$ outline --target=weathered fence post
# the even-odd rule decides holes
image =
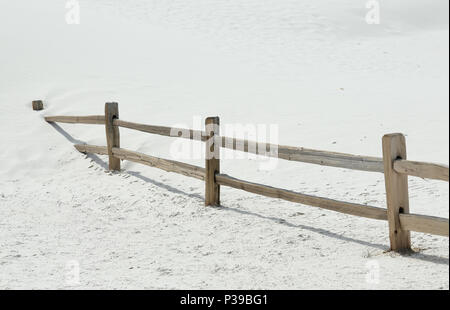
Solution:
[[[121,163],[119,158],[114,157],[112,151],[113,148],[120,148],[120,134],[118,126],[114,126],[113,122],[115,119],[119,119],[118,103],[114,102],[110,102],[105,104],[105,124],[106,132],[107,146],[109,158],[109,170],[116,171],[120,171],[121,167]]]
[[[399,174],[394,169],[394,162],[399,159],[407,160],[405,136],[402,134],[396,133],[394,134],[389,134],[384,136],[382,141],[383,149],[384,170],[386,191],[387,209],[389,228],[389,233],[391,250],[396,251],[407,251],[411,249],[410,232],[401,228],[399,214],[404,213],[409,213],[408,177],[406,174]]]
[[[205,205],[208,206],[216,205],[216,206],[220,205],[220,185],[216,184],[215,175],[220,173],[220,145],[216,139],[220,134],[220,122],[219,117],[208,117],[205,122],[205,129],[208,136],[206,143],[206,162],[205,166],[206,170],[205,177]]]

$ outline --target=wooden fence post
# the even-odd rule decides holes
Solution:
[[[43,102],[42,100],[36,100],[32,101],[32,107],[34,111],[40,111],[44,109]]]
[[[205,127],[208,138],[206,142],[206,161],[205,166],[206,170],[205,177],[205,205],[207,206],[220,205],[220,185],[216,184],[215,175],[220,173],[220,145],[216,139],[217,136],[220,136],[220,128],[219,130],[220,122],[219,117],[208,117],[205,122]]]
[[[389,134],[384,136],[382,141],[383,149],[384,170],[386,191],[387,209],[387,214],[388,218],[390,243],[391,250],[400,252],[411,250],[410,232],[401,228],[399,217],[399,213],[409,213],[408,177],[406,174],[399,174],[394,169],[394,162],[399,159],[407,160],[405,136],[402,134],[396,133],[394,134]]]
[[[114,102],[110,102],[105,104],[105,124],[106,132],[107,146],[109,158],[109,170],[116,171],[120,171],[121,167],[121,163],[119,158],[114,157],[112,153],[112,148],[120,148],[120,134],[118,126],[113,126],[114,119],[119,119],[118,103]]]

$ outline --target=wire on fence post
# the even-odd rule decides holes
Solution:
[[[121,167],[121,163],[119,158],[114,157],[112,151],[113,148],[120,148],[120,136],[119,127],[114,125],[114,120],[119,118],[118,103],[114,102],[110,102],[105,104],[105,121],[106,135],[107,145],[109,160],[109,170],[116,171],[120,171]]]
[[[205,120],[205,128],[208,138],[206,142],[205,166],[206,170],[205,175],[205,205],[207,206],[220,205],[220,185],[218,185],[215,179],[215,175],[220,173],[220,143],[216,140],[220,135],[220,122],[219,117],[210,117]]]
[[[394,162],[400,159],[405,160],[407,159],[405,138],[403,134],[396,133],[385,135],[382,140],[385,182],[386,190],[387,211],[389,227],[389,233],[391,250],[400,252],[411,250],[410,232],[407,230],[403,230],[400,223],[400,213],[408,214],[409,212],[408,176],[405,174],[399,174],[394,169]]]

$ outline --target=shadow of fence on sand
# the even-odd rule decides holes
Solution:
[[[307,230],[328,237],[348,242],[356,243],[361,245],[379,249],[386,252],[389,251],[389,247],[381,244],[356,239],[348,237],[319,228],[304,225],[292,224],[283,219],[274,217],[268,217],[257,213],[224,206],[214,208],[226,212],[233,212],[256,217],[262,219],[271,221],[279,225],[284,225],[291,228]],[[131,171],[127,171],[126,173],[143,181],[154,185],[164,189],[172,193],[182,195],[199,200],[199,202],[204,202],[204,197],[198,194],[191,194],[166,184],[162,183],[141,175],[141,172]],[[437,264],[449,265],[449,258],[442,257],[434,255],[425,254],[421,252],[414,252],[401,255],[407,257]],[[56,123],[49,123],[53,128],[62,135],[70,142],[74,144],[85,144],[85,142],[74,138]],[[108,169],[108,164],[96,155],[94,154],[86,154],[87,157],[106,170]]]

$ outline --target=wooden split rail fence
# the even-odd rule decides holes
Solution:
[[[220,205],[220,186],[230,187],[261,195],[366,218],[388,221],[391,251],[411,250],[410,231],[449,236],[449,219],[409,213],[408,175],[417,177],[449,181],[449,167],[444,165],[407,160],[405,137],[401,134],[388,134],[383,137],[383,158],[363,156],[278,145],[274,145],[220,136],[218,117],[206,118],[205,131],[139,124],[120,120],[118,104],[113,102],[105,104],[105,115],[85,116],[50,116],[44,119],[49,122],[105,125],[107,146],[75,145],[76,149],[83,153],[92,153],[109,156],[109,170],[120,171],[121,160],[131,161],[205,181],[205,202],[207,206]],[[308,195],[292,191],[249,182],[237,179],[220,172],[220,148],[224,148],[294,161],[355,170],[384,173],[387,201],[387,208],[382,208],[340,201]],[[163,136],[183,138],[205,142],[206,146],[205,168],[127,150],[120,147],[120,127]]]

